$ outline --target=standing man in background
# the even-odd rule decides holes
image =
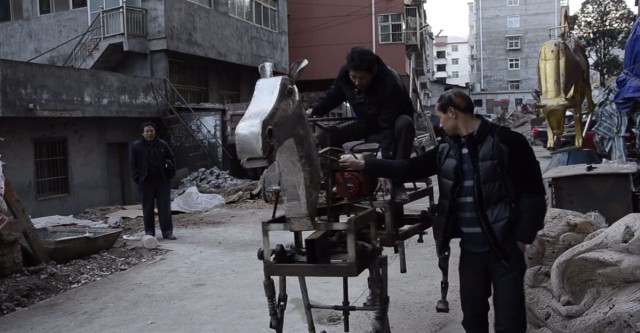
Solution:
[[[356,46],[347,54],[346,63],[340,70],[337,77],[324,98],[315,103],[306,113],[311,117],[320,117],[325,115],[343,102],[348,102],[356,115],[355,121],[342,126],[328,127],[326,132],[318,136],[318,141],[322,147],[328,146],[341,148],[343,143],[359,140],[365,140],[379,143],[383,159],[409,159],[415,134],[413,118],[415,111],[408,92],[397,73],[383,62],[381,58],[370,50]],[[394,182],[391,195],[396,202],[406,203],[409,199],[402,182]]]
[[[161,232],[164,239],[177,240],[173,233],[173,226],[171,216],[170,181],[175,174],[175,157],[167,142],[156,137],[156,126],[149,121],[141,125],[143,137],[132,144],[130,152],[130,168],[133,181],[138,185],[142,201],[145,235],[155,236],[155,219],[154,208],[157,204]]]

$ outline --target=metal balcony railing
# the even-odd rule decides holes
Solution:
[[[147,33],[147,20],[146,9],[128,6],[125,1],[122,6],[111,8],[105,10],[101,9],[88,28],[65,61],[63,66],[69,66],[78,68],[82,68],[85,63],[95,52],[99,51],[100,44],[103,40],[117,36],[132,37],[146,37]]]

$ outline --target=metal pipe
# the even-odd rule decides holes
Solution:
[[[348,294],[348,279],[347,277],[343,277],[343,300],[342,305],[344,308],[342,312],[343,314],[344,332],[349,332],[349,318],[350,312],[348,308],[350,304]]]
[[[484,90],[484,67],[483,46],[483,36],[482,15],[482,0],[479,0],[479,15],[480,37],[480,62],[481,68],[480,72],[481,86],[481,91]]]
[[[371,9],[372,29],[372,50],[375,54],[376,50],[376,32],[375,13],[375,0],[371,0],[371,5],[372,9]]]
[[[308,291],[306,283],[306,280],[304,276],[298,276],[299,281],[305,314],[309,333],[315,333],[315,327],[312,314],[310,301],[309,298]]]

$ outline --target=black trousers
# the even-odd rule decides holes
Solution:
[[[173,234],[173,226],[171,217],[170,196],[170,181],[160,180],[145,179],[139,187],[142,203],[145,234],[151,235],[155,235],[155,219],[154,208],[157,204],[160,228],[164,238]]]
[[[524,255],[514,243],[514,249],[510,251],[510,258],[506,266],[491,252],[477,253],[462,249],[459,267],[461,301],[463,316],[462,325],[467,333],[489,333],[488,320],[489,304],[488,300],[493,291],[493,301],[495,316],[494,328],[496,333],[526,333],[526,318],[525,301],[523,281],[526,268],[524,260]]]
[[[383,158],[390,159],[409,159],[412,151],[412,147],[415,136],[415,129],[413,119],[406,115],[401,115],[396,120],[393,128],[381,129],[378,126],[359,120],[347,124],[343,126],[335,126],[329,127],[318,136],[318,141],[322,147],[328,146],[341,148],[344,143],[352,141],[362,140],[379,143]]]

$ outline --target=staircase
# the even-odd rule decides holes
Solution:
[[[190,172],[196,171],[201,168],[209,168],[214,166],[216,161],[216,155],[223,152],[228,158],[232,158],[230,154],[223,146],[217,133],[212,133],[209,127],[204,124],[201,117],[180,94],[170,81],[165,79],[166,90],[153,86],[155,93],[165,103],[169,106],[171,114],[161,119],[168,129],[171,136],[171,142],[174,147],[178,147],[181,154],[186,155],[186,165]],[[168,91],[170,98],[164,95],[161,91]]]
[[[77,68],[111,70],[118,64],[127,52],[149,53],[147,39],[146,9],[125,5],[100,11],[89,26],[87,30],[81,37],[70,54],[65,61],[63,65]]]

